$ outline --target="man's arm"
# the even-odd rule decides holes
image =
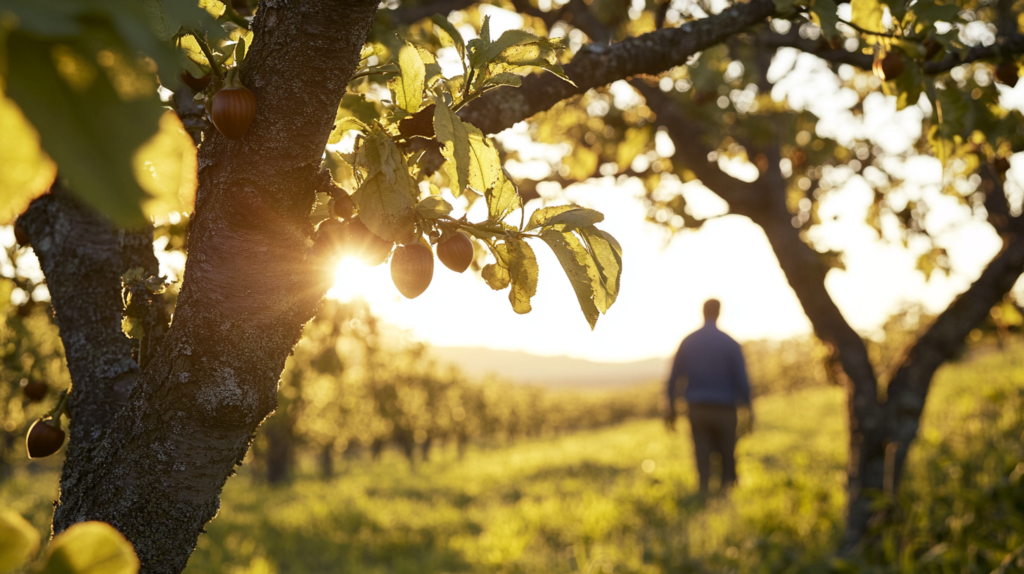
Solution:
[[[679,378],[685,375],[685,366],[683,345],[681,344],[675,356],[667,384],[667,402],[666,423],[670,428],[674,428],[676,414],[674,401],[676,396],[677,386],[677,382]]]
[[[754,421],[754,414],[752,406],[751,394],[752,394],[741,346],[737,343],[735,347],[734,369],[734,375],[733,380],[734,388],[739,404],[748,406],[749,412],[749,418],[751,430],[752,430]]]

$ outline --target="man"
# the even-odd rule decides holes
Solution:
[[[669,406],[667,421],[673,426],[676,416],[674,401],[677,395],[677,381],[685,379],[683,397],[687,402],[702,495],[707,493],[710,475],[710,457],[712,452],[720,452],[722,469],[721,484],[723,492],[729,489],[737,482],[734,452],[737,435],[737,405],[750,405],[751,393],[741,348],[735,340],[717,328],[716,322],[719,316],[721,304],[717,299],[709,299],[703,306],[705,325],[685,338],[676,354],[667,387]],[[753,412],[751,408],[749,421],[753,424]]]

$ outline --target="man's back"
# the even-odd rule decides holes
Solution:
[[[713,322],[708,322],[700,329],[691,334],[684,339],[677,353],[670,378],[670,394],[675,395],[674,388],[676,380],[680,377],[686,377],[685,401],[692,404],[721,404],[725,405],[750,404],[750,389],[740,345],[727,334],[719,330]]]

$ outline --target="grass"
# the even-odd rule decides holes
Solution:
[[[970,361],[946,366],[937,377],[900,497],[900,521],[878,527],[875,549],[854,563],[831,558],[842,525],[846,455],[845,406],[841,389],[820,388],[764,397],[757,402],[758,427],[738,447],[740,486],[726,498],[699,499],[687,427],[670,434],[659,421],[635,421],[608,428],[496,448],[471,449],[461,461],[449,450],[412,470],[399,455],[387,452],[381,462],[350,461],[332,481],[302,475],[285,487],[268,487],[243,470],[225,488],[221,513],[201,539],[187,573],[398,573],[497,572],[519,573],[600,572],[990,572],[1024,543],[1024,436],[1024,347],[1002,353],[989,352]],[[21,467],[12,479],[0,484],[0,504],[12,505],[45,531],[56,486],[55,470]]]

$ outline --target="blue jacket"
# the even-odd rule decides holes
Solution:
[[[750,404],[751,393],[741,346],[728,335],[718,329],[714,322],[708,321],[704,326],[688,336],[683,340],[675,357],[668,383],[668,397],[675,399],[677,379],[686,378],[684,397],[687,403],[733,405]]]

